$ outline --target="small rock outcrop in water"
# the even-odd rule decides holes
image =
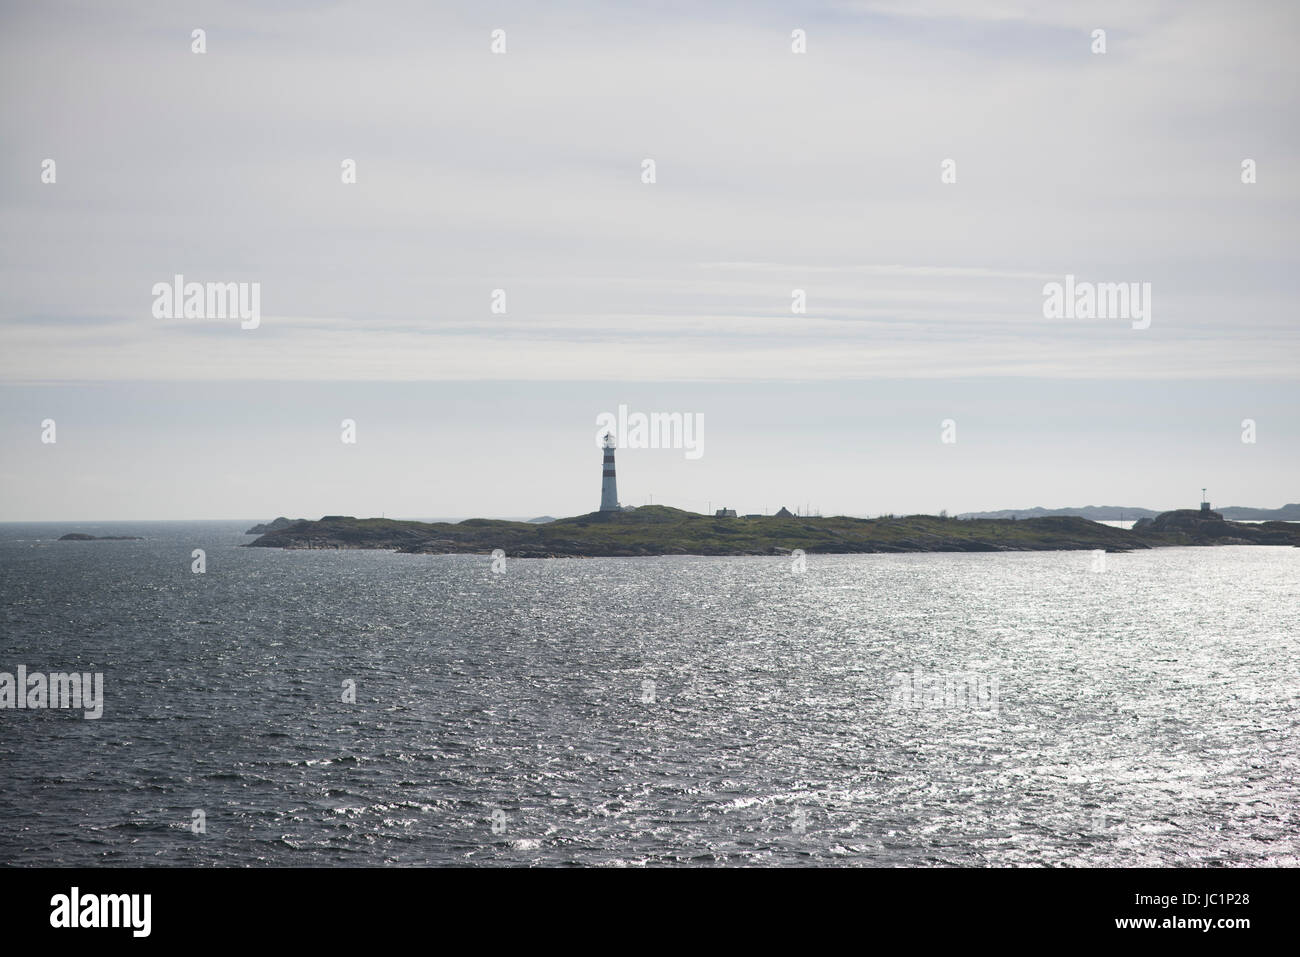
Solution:
[[[1222,514],[1216,511],[1210,510],[1180,509],[1161,513],[1151,520],[1150,529],[1156,531],[1166,531],[1178,529],[1198,532],[1204,534],[1216,534],[1227,526]]]
[[[1226,521],[1220,511],[1184,509],[1165,512],[1152,519],[1140,519],[1131,530],[1141,535],[1160,536],[1166,545],[1300,545],[1300,527],[1284,521],[1269,521],[1253,524]]]
[[[260,535],[273,531],[278,531],[288,527],[297,522],[307,521],[304,519],[291,520],[285,517],[278,517],[268,523],[258,524],[247,530],[244,534],[251,535],[255,534]]]
[[[116,541],[133,541],[144,540],[139,536],[95,536],[83,533],[69,533],[59,537],[58,541],[107,541],[111,540]]]

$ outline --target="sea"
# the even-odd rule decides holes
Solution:
[[[1300,549],[1279,547],[1170,548],[1124,554],[1041,552],[521,560],[358,551],[248,549],[247,522],[0,524],[0,672],[102,674],[102,717],[69,708],[0,708],[0,865],[424,866],[1295,866],[1300,863]],[[57,541],[68,532],[143,536],[143,541]]]

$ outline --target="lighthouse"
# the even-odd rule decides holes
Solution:
[[[603,461],[600,511],[611,511],[620,509],[617,495],[614,452],[615,444],[613,433],[606,433],[602,443]]]

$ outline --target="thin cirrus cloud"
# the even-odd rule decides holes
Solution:
[[[1288,375],[1300,353],[1300,335],[1288,321],[1296,256],[1294,65],[1280,55],[1298,17],[1286,4],[1254,5],[1224,29],[1207,3],[1107,4],[879,2],[794,5],[684,4],[613,12],[597,4],[501,5],[484,12],[418,4],[332,5],[306,23],[298,6],[221,5],[203,13],[210,52],[189,53],[192,12],[127,5],[112,19],[78,3],[6,12],[0,133],[11,147],[0,183],[0,376],[9,381],[289,378],[603,379],[1011,376],[1202,378]],[[264,319],[258,329],[152,318],[148,289],[180,272],[190,279],[262,283]],[[1153,326],[1043,320],[1041,286],[1068,273],[1100,281],[1148,281],[1154,285]],[[38,162],[49,154],[60,162],[57,186],[38,183]],[[1238,165],[1248,155],[1260,162],[1260,183],[1243,186]],[[487,35],[507,28],[510,53],[490,55]],[[809,53],[789,53],[791,28],[808,30]],[[358,160],[358,184],[339,183],[342,158]],[[1093,28],[1108,28],[1108,53],[1089,53]],[[507,316],[488,311],[495,288],[510,294]],[[956,159],[958,182],[940,184],[940,161]],[[643,158],[656,159],[658,182],[639,182]],[[792,290],[806,290],[808,314],[790,313]]]

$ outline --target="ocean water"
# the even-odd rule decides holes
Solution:
[[[877,865],[1292,865],[1300,864],[1300,548],[1180,548],[1094,558],[1090,552],[809,556],[801,574],[789,558],[511,559],[496,573],[489,557],[244,549],[243,522],[0,525],[0,670],[102,672],[104,717],[59,710],[0,710],[0,863],[27,865]],[[142,542],[53,542],[70,530],[146,536]],[[898,689],[918,676],[951,692],[903,702]],[[192,549],[206,549],[206,574],[191,573]],[[346,681],[355,682],[355,704],[343,700]],[[959,679],[978,693],[952,693]]]

